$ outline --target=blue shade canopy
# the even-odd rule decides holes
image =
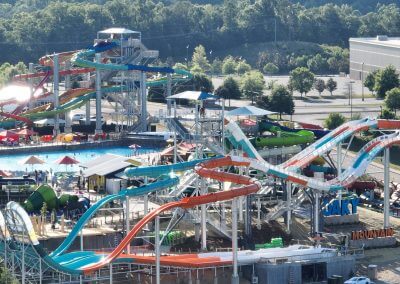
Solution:
[[[198,100],[196,101],[203,100],[219,100],[219,98],[218,96],[214,96],[213,94],[201,91],[186,91],[167,97],[167,99],[179,99]]]
[[[233,110],[226,113],[227,116],[262,116],[276,114],[276,112],[273,112],[259,108],[252,106],[245,106],[243,107],[237,108]]]

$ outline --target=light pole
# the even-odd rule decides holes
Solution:
[[[362,62],[361,67],[361,74],[362,90],[362,101],[364,101],[364,62]]]
[[[186,47],[186,52],[187,50],[186,55],[187,55],[186,58],[186,63],[187,69],[189,69],[189,65],[188,64],[189,60],[188,55],[189,43]]]
[[[352,105],[352,85],[356,82],[354,81],[350,81],[349,84],[349,96],[350,112],[350,118],[352,121],[352,114],[353,110]]]

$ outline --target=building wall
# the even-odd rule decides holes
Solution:
[[[400,46],[396,47],[392,46],[387,46],[374,42],[356,42],[350,39],[350,78],[356,80],[363,80],[362,72],[364,74],[364,78],[369,73],[375,70],[384,68],[391,64],[395,66],[396,69],[400,70]]]

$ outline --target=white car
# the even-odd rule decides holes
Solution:
[[[353,277],[350,279],[344,282],[344,284],[372,284],[375,282],[372,282],[369,278],[365,277],[361,277],[363,276],[359,277]]]
[[[78,114],[74,114],[72,117],[72,121],[78,121],[85,118],[86,117],[85,114],[77,113]]]

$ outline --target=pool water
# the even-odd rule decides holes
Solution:
[[[66,165],[59,165],[54,163],[56,160],[67,155],[77,160],[81,163],[84,163],[95,158],[108,153],[124,156],[133,156],[157,151],[160,149],[152,148],[139,148],[135,150],[131,149],[127,146],[116,146],[112,147],[104,147],[93,149],[79,149],[71,151],[69,150],[62,150],[27,154],[4,155],[0,155],[0,170],[11,171],[30,171],[33,169],[50,171],[51,168],[53,172],[66,171]],[[45,161],[45,164],[32,165],[24,165],[20,162],[32,155],[34,155]],[[67,171],[79,171],[79,164],[74,165],[67,165]]]

